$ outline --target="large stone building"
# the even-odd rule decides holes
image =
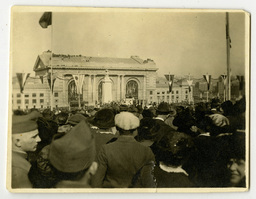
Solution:
[[[82,92],[80,96],[81,103],[85,105],[93,105],[102,103],[104,90],[103,89],[104,79],[106,75],[106,70],[108,71],[108,75],[111,82],[111,89],[108,93],[113,101],[123,101],[127,99],[132,99],[136,100],[140,103],[145,103],[149,96],[156,88],[156,75],[157,67],[152,59],[143,60],[137,56],[132,56],[129,58],[118,58],[96,57],[88,57],[80,55],[59,55],[53,54],[49,51],[47,51],[37,57],[34,68],[35,74],[43,79],[44,84],[48,84],[48,80],[52,70],[54,85],[53,94],[59,98],[54,100],[54,106],[65,107],[77,103],[78,97],[76,90],[76,86],[73,75],[83,75],[84,79],[82,88]]]

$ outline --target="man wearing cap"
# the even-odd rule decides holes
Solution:
[[[92,179],[92,187],[115,188],[142,187],[154,187],[154,183],[153,179],[152,172],[154,165],[154,156],[152,152],[149,147],[144,146],[139,143],[134,139],[133,134],[139,125],[139,119],[133,114],[129,112],[121,112],[115,116],[115,124],[118,131],[120,135],[117,140],[109,144],[103,145],[97,157],[97,161],[99,165],[98,171]],[[140,183],[135,179],[140,179]]]
[[[32,185],[28,178],[28,173],[31,166],[30,162],[27,159],[27,152],[36,151],[38,144],[41,140],[38,134],[38,128],[36,120],[40,115],[40,112],[34,111],[29,114],[20,116],[14,115],[12,118],[12,188],[32,188]]]

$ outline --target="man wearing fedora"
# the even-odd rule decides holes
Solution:
[[[29,114],[20,116],[17,115],[13,115],[12,120],[12,172],[11,176],[12,178],[11,182],[12,184],[12,188],[32,188],[32,184],[28,178],[28,173],[31,166],[30,162],[27,159],[27,152],[32,152],[36,151],[38,144],[41,140],[39,136],[38,127],[36,120],[40,116],[40,112],[34,111]]]
[[[167,102],[163,102],[159,104],[156,110],[156,117],[154,119],[156,120],[156,124],[160,127],[156,133],[157,134],[156,141],[160,139],[167,131],[169,133],[173,131],[173,132],[177,130],[173,128],[165,122],[167,118],[168,118],[171,111],[170,107]]]
[[[115,125],[114,119],[115,115],[112,109],[108,108],[104,108],[100,110],[96,112],[96,113],[93,118],[88,119],[88,121],[91,125],[91,129],[93,136],[94,134],[95,140],[96,151],[98,154],[98,152],[102,146],[113,139],[116,139],[117,135]]]

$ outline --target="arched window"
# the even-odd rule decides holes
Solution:
[[[68,102],[74,104],[74,105],[78,104],[78,99],[77,88],[74,80],[70,82],[68,86]],[[83,94],[84,93],[80,94],[80,100],[82,103],[83,98]]]
[[[126,88],[126,98],[131,98],[138,99],[138,84],[135,80],[131,80],[127,83]]]

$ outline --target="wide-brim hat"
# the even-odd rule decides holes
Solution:
[[[157,111],[161,113],[168,113],[166,114],[170,113],[170,107],[168,103],[164,102],[163,102],[159,104],[157,108]]]
[[[52,141],[50,146],[49,159],[50,163],[59,171],[69,173],[73,173],[81,171],[90,167],[95,158],[95,142],[89,126],[83,119],[82,121],[73,128],[66,134],[60,138]]]
[[[96,112],[96,113],[93,118],[88,119],[88,122],[93,125],[96,126],[101,129],[105,129],[110,128],[115,126],[115,124],[114,119],[115,115],[112,109],[109,109],[105,108]]]

